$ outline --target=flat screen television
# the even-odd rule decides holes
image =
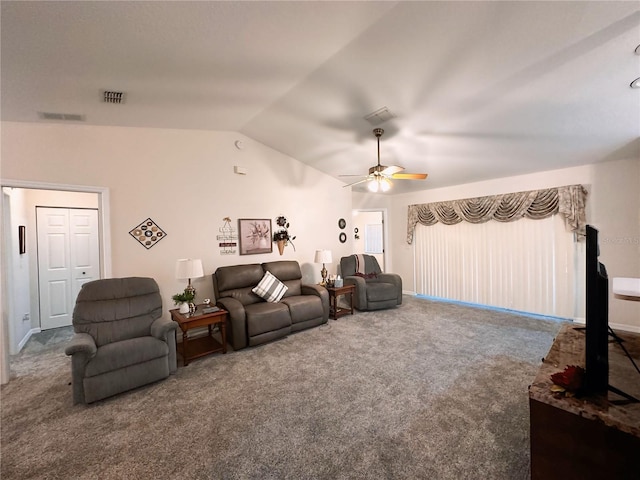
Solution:
[[[585,339],[586,343],[585,354],[585,373],[583,385],[583,393],[587,395],[606,395],[608,388],[608,378],[609,374],[608,357],[608,278],[605,266],[599,260],[598,230],[587,224],[586,232],[586,318]]]

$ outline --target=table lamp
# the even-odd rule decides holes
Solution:
[[[188,279],[188,284],[185,289],[185,293],[191,293],[195,299],[196,290],[191,284],[191,279],[205,276],[204,275],[203,268],[201,259],[178,259],[176,265],[176,278],[181,280]]]
[[[327,273],[328,273],[326,269],[325,264],[332,263],[332,255],[330,250],[316,250],[315,255],[315,263],[322,263],[323,266],[321,271],[322,279],[321,285],[326,285]]]

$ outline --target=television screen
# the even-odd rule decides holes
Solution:
[[[608,389],[608,291],[608,278],[605,266],[599,260],[598,230],[587,224],[586,229],[586,333],[584,393],[588,395],[597,395],[606,394]]]

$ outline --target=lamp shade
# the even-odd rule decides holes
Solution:
[[[189,279],[202,277],[204,276],[203,267],[201,259],[178,259],[176,265],[176,279]]]
[[[332,255],[330,250],[316,250],[315,255],[315,263],[332,263]]]

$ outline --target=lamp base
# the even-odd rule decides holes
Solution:
[[[323,262],[323,267],[321,271],[322,280],[320,284],[320,285],[325,286],[327,282],[327,276],[328,272],[326,268],[324,263]]]

